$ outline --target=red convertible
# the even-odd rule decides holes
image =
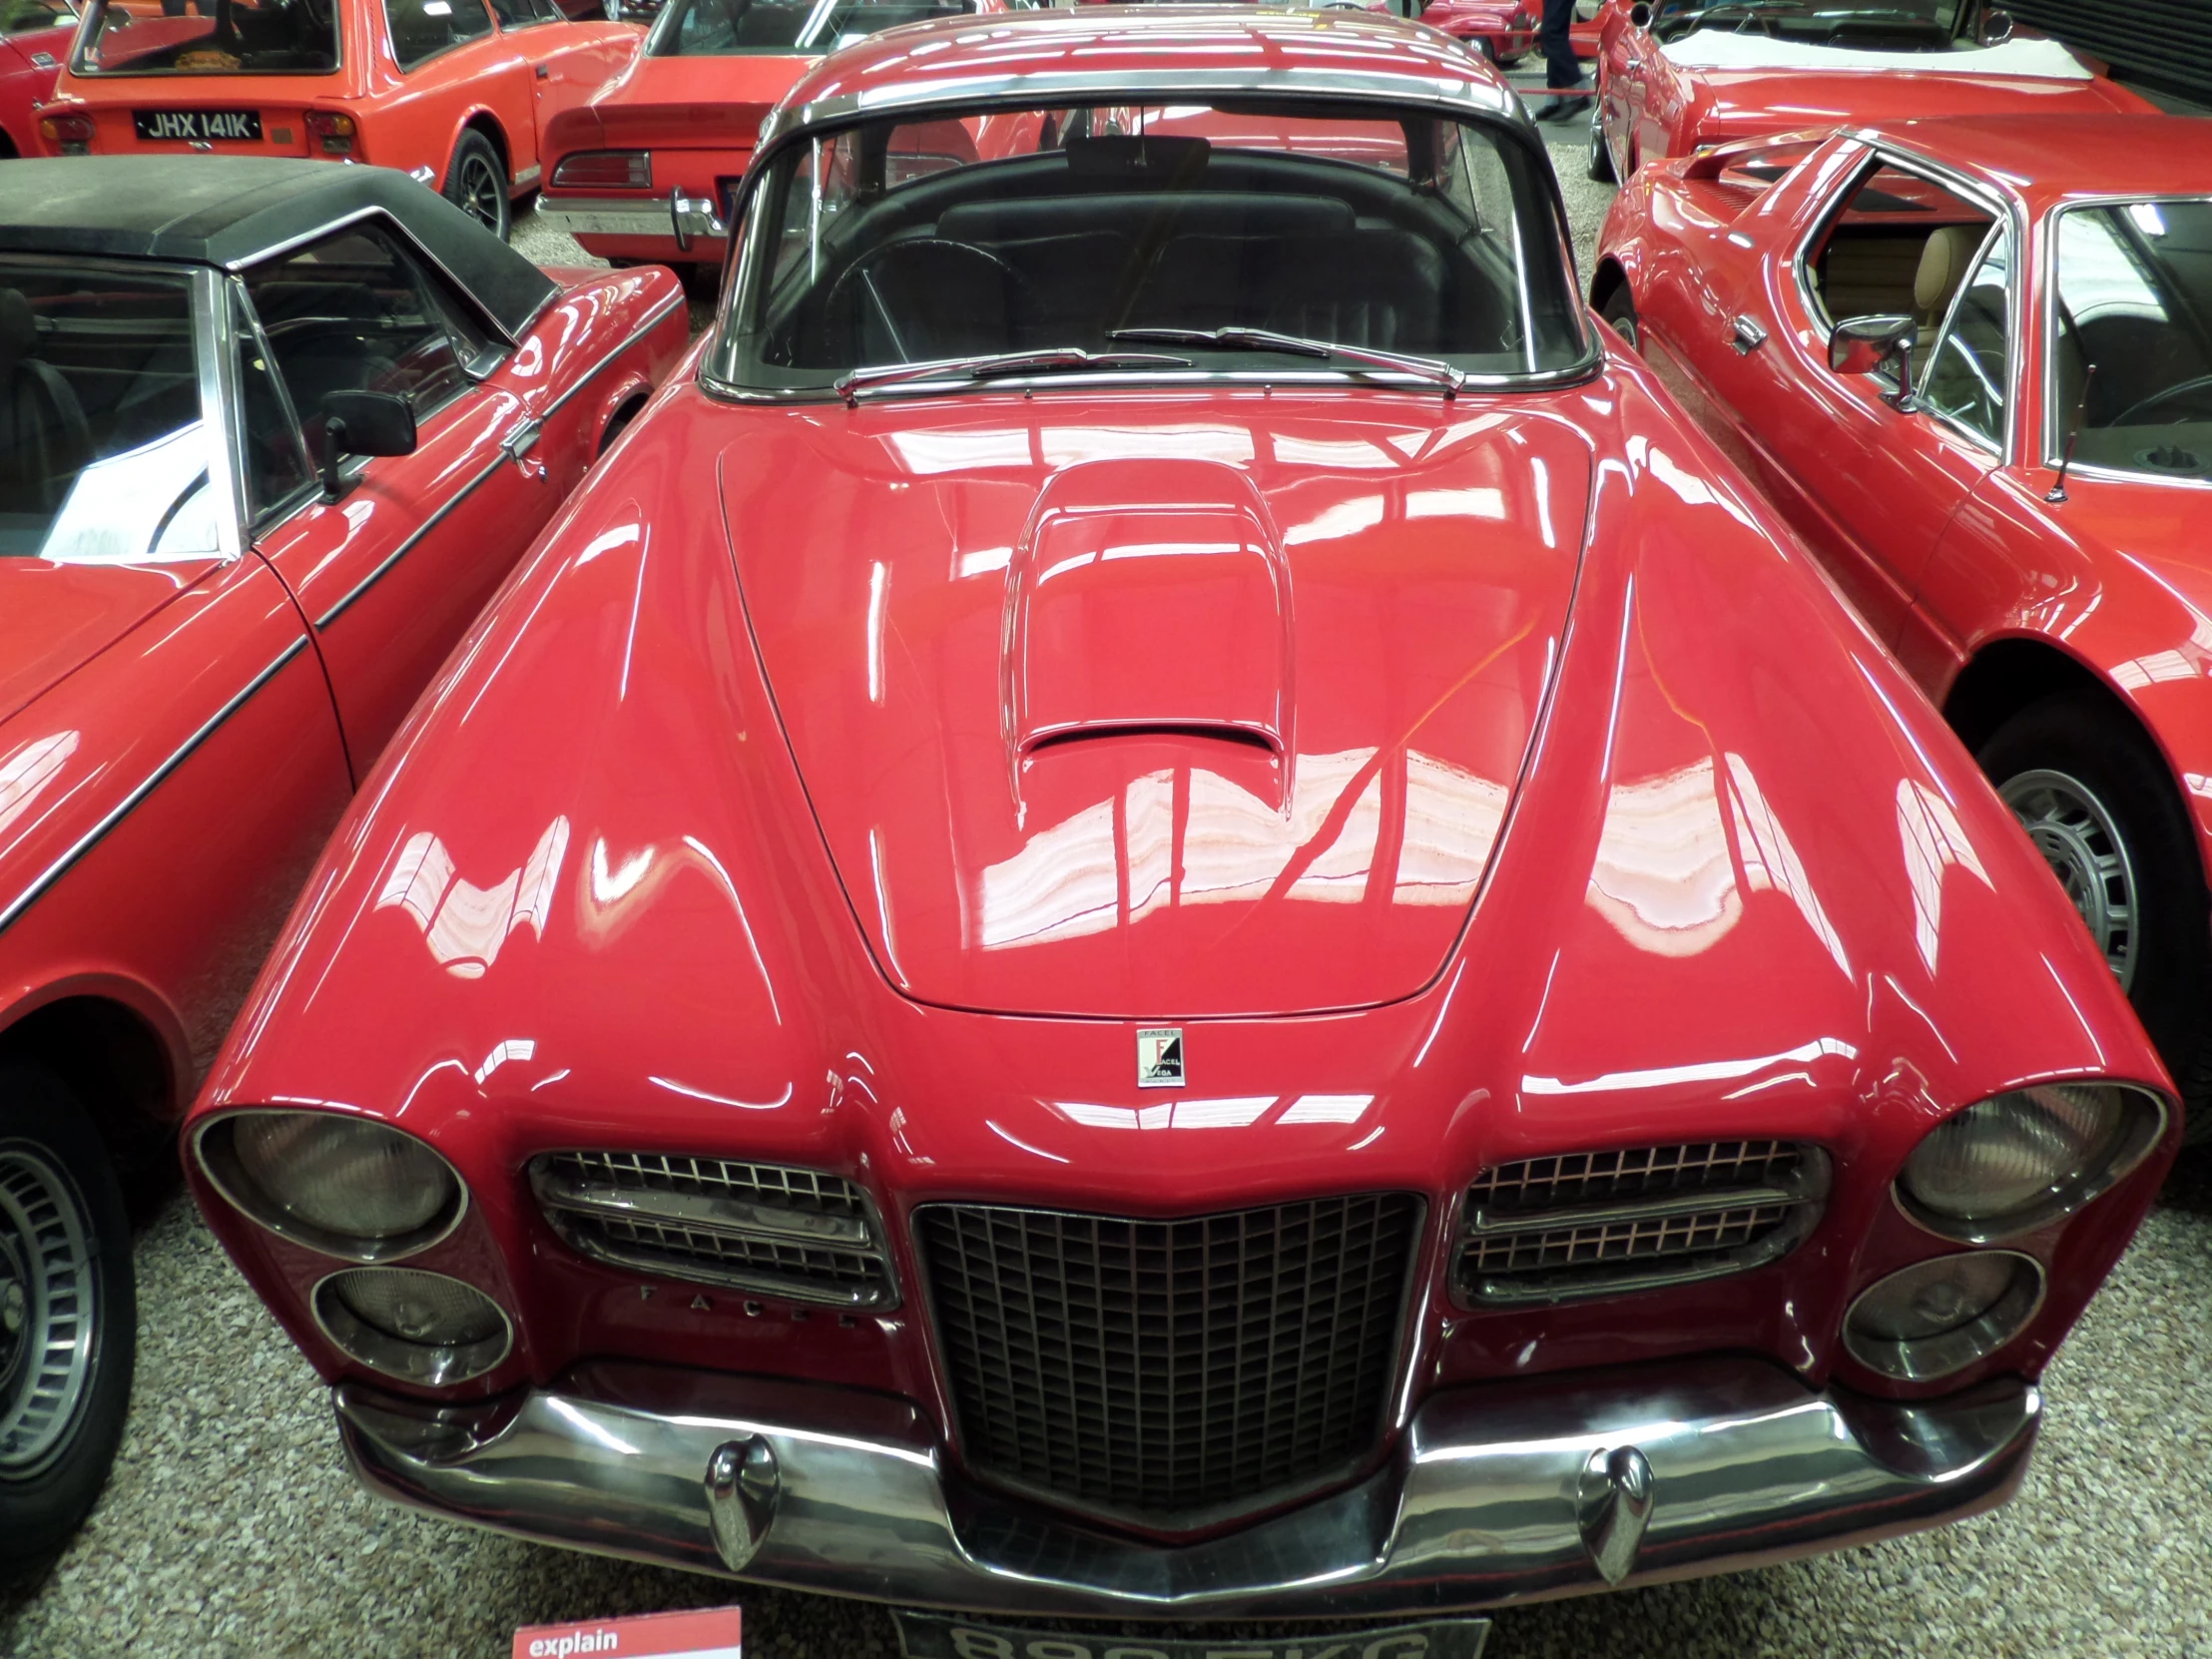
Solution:
[[[731,198],[752,157],[763,120],[794,83],[826,53],[875,31],[911,22],[1004,10],[1002,0],[672,0],[659,11],[639,58],[586,103],[555,118],[544,139],[550,166],[538,211],[547,223],[569,232],[587,252],[619,264],[653,262],[718,271],[726,255]],[[902,175],[938,164],[938,155],[975,160],[975,134],[941,131],[925,135],[896,169]]]
[[[2076,903],[2191,1103],[2196,1134],[2212,1130],[2212,935],[2205,875],[2212,853],[2212,707],[2197,688],[2212,660],[2212,587],[2205,578],[2205,525],[2212,512],[2212,164],[2199,122],[2148,116],[1946,120],[1737,146],[1645,170],[1617,199],[1602,236],[1592,295],[1717,438],[1755,475],[1981,760]]]
[[[1989,113],[2148,113],[2153,107],[2047,38],[2012,38],[2008,16],[1978,0],[1607,0],[1600,19],[1598,91],[1590,135],[1590,177],[1602,181],[1629,178],[1646,160],[1683,155],[1738,139],[1873,120]]]
[[[735,206],[743,234],[713,331],[492,606],[337,831],[186,1128],[196,1196],[227,1248],[331,1387],[347,1457],[379,1493],[527,1536],[782,1584],[994,1615],[1399,1617],[1705,1572],[1936,1523],[2004,1501],[2031,1455],[2042,1370],[2150,1203],[2178,1128],[2160,1066],[2099,955],[1975,766],[1770,512],[1577,301],[1564,213],[1537,129],[1480,58],[1418,26],[1359,13],[1157,9],[1020,12],[872,36],[809,72],[781,104]],[[1034,116],[1030,151],[895,178],[902,134],[991,116]],[[1044,1651],[909,1615],[916,1653]],[[1130,131],[1108,109],[1254,131]],[[1339,136],[1327,157],[1279,141],[1305,125]]]
[[[168,1159],[179,1120],[331,824],[439,663],[608,440],[673,363],[686,333],[679,291],[667,272],[575,273],[556,282],[399,173],[298,162],[136,159],[9,162],[0,177],[0,1564],[56,1550],[99,1490],[130,1395],[134,1335],[131,1239],[114,1170]]]

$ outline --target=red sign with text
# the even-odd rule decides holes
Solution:
[[[677,1612],[518,1629],[513,1636],[512,1659],[742,1659],[740,1607],[732,1607],[703,1611]]]

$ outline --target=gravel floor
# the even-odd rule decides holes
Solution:
[[[897,1649],[888,1618],[872,1606],[767,1591],[532,1546],[421,1517],[371,1500],[343,1473],[324,1393],[181,1195],[161,1207],[138,1241],[142,1322],[136,1400],[114,1477],[87,1527],[52,1565],[0,1588],[0,1653],[54,1659],[182,1655],[496,1656],[516,1625],[743,1600],[758,1659],[888,1659]],[[2006,1510],[1938,1532],[1753,1574],[1502,1612],[1489,1651],[1497,1659],[1914,1655],[2005,1659],[2068,1655],[2212,1659],[2212,1154],[2178,1168],[2163,1201],[2049,1373],[2050,1421],[2021,1497]],[[1578,125],[1554,139],[1583,265],[1608,193],[1582,179]],[[524,218],[515,241],[541,262],[580,262],[572,243]]]

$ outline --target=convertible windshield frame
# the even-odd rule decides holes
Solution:
[[[129,79],[172,80],[189,85],[236,76],[261,77],[318,77],[336,75],[345,67],[344,25],[339,8],[351,0],[330,0],[331,63],[327,68],[307,69],[293,67],[249,69],[242,67],[207,70],[180,70],[172,67],[158,68],[106,69],[91,62],[88,55],[99,38],[113,0],[90,0],[79,10],[80,23],[69,54],[68,69],[73,76],[102,81]],[[231,0],[221,0],[227,10]]]
[[[2068,214],[2148,206],[2183,205],[2212,211],[2212,192],[2153,192],[2134,191],[2072,197],[2053,207],[2041,218],[2040,248],[2033,262],[2040,290],[2040,319],[2036,324],[2041,361],[2036,391],[2041,404],[2037,458],[2042,466],[2057,470],[2063,464],[2067,477],[2212,490],[2212,476],[2116,466],[2110,463],[2066,457],[2068,435],[2059,379],[2059,325],[2060,305],[2058,260],[2064,219]]]
[[[881,120],[946,120],[1020,110],[1184,106],[1219,100],[1277,105],[1313,104],[1317,120],[1349,106],[1372,106],[1377,120],[1415,116],[1461,122],[1522,153],[1527,182],[1542,193],[1580,349],[1573,361],[1548,368],[1507,372],[1464,369],[1459,390],[1542,390],[1581,384],[1603,371],[1604,348],[1586,313],[1565,204],[1542,140],[1514,97],[1474,83],[1452,86],[1409,84],[1399,77],[1329,77],[1326,83],[1273,68],[1247,74],[1210,69],[1149,73],[1140,87],[1108,82],[1089,72],[1055,72],[943,83],[897,83],[781,108],[769,117],[731,217],[732,245],[718,307],[697,375],[704,391],[734,403],[816,403],[841,400],[831,373],[819,385],[777,387],[748,383],[724,371],[736,352],[734,317],[753,302],[766,274],[773,231],[765,222],[770,184],[789,151]],[[1211,367],[1202,361],[1188,368],[1008,374],[969,383],[915,382],[913,388],[978,393],[1059,386],[1218,385],[1416,388],[1433,392],[1436,380],[1427,372],[1395,373],[1347,361],[1342,367]],[[1542,252],[1520,248],[1520,225],[1515,217],[1515,249],[1525,263]],[[1518,297],[1525,316],[1532,301],[1524,279]]]

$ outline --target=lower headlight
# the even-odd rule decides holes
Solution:
[[[326,1111],[245,1110],[219,1118],[202,1129],[196,1145],[203,1170],[233,1205],[262,1225],[327,1255],[363,1262],[389,1261],[421,1251],[450,1233],[465,1203],[465,1188],[444,1159],[417,1138],[375,1120]]]
[[[2110,1084],[2055,1084],[2005,1093],[1967,1108],[1933,1129],[1910,1156],[1898,1180],[1898,1193],[1907,1212],[1936,1232],[1970,1243],[1990,1242],[2030,1231],[2080,1207],[2119,1180],[2155,1145],[2165,1123],[2165,1108],[2154,1094]]]
[[[496,1303],[472,1286],[445,1276],[412,1269],[362,1268],[335,1274],[317,1284],[312,1297],[315,1320],[337,1349],[371,1369],[413,1382],[436,1385],[461,1382],[488,1373],[504,1359],[513,1341],[510,1322]]]
[[[1932,1259],[1892,1274],[1865,1291],[1852,1306],[1844,1326],[1845,1346],[1861,1363],[1886,1376],[1907,1381],[1931,1380],[1954,1373],[1996,1351],[2017,1336],[2042,1301],[2042,1271],[2031,1258],[2011,1252],[1975,1251]]]

